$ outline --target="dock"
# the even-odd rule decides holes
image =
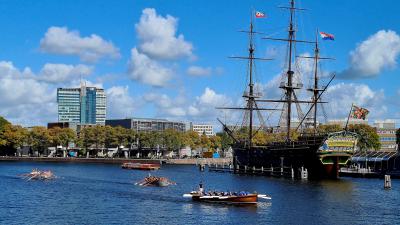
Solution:
[[[302,179],[307,179],[308,177],[308,173],[307,169],[302,168],[298,171],[291,167],[259,167],[237,166],[236,168],[231,164],[225,164],[221,165],[217,164],[211,164],[213,165],[208,165],[208,170],[211,172],[229,173],[242,174],[250,175],[267,176],[278,177],[293,178],[298,177]]]

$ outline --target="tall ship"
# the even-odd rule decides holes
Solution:
[[[249,39],[248,56],[242,57],[232,57],[246,60],[248,64],[247,83],[243,96],[246,104],[242,107],[222,107],[218,109],[239,110],[243,111],[243,120],[240,129],[246,133],[245,137],[238,135],[235,127],[229,126],[220,120],[224,130],[234,140],[233,149],[233,161],[235,171],[248,171],[258,169],[280,170],[282,174],[287,170],[291,171],[291,177],[301,177],[305,172],[310,179],[337,178],[340,165],[346,164],[351,156],[357,149],[357,135],[346,130],[333,133],[322,133],[318,129],[317,113],[324,103],[321,98],[334,78],[335,74],[331,75],[329,82],[324,86],[320,86],[318,66],[320,61],[328,58],[319,56],[318,31],[316,33],[316,41],[296,40],[295,14],[305,9],[296,7],[295,1],[291,0],[289,6],[279,7],[289,11],[290,16],[287,37],[283,38],[272,38],[268,36],[260,37],[265,40],[286,42],[287,46],[286,64],[283,76],[279,88],[283,90],[283,97],[279,99],[262,99],[260,94],[255,89],[254,74],[255,60],[272,60],[255,56],[254,35],[267,35],[254,30],[252,18],[251,20],[249,30],[241,31],[247,34]],[[303,86],[295,71],[296,61],[300,58],[307,60],[313,60],[313,82],[307,90],[311,93],[311,98],[306,100],[299,100],[296,95]],[[280,118],[277,127],[267,127],[263,118],[263,112],[280,111]],[[296,44],[308,44],[314,47],[314,56],[296,56]],[[255,143],[254,138],[261,132],[270,137],[281,137],[263,144]],[[295,111],[297,111],[297,120],[292,122]],[[268,108],[267,106],[273,104],[281,106]]]

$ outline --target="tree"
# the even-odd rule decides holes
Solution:
[[[209,137],[209,138],[211,145],[211,150],[212,148],[215,152],[217,149],[221,149],[222,146],[221,141],[222,140],[220,136],[213,136]]]
[[[116,128],[109,126],[105,126],[104,129],[104,136],[105,134],[104,143],[106,148],[114,147],[118,146],[119,143],[118,142],[117,132]]]
[[[70,142],[74,142],[76,139],[76,134],[72,129],[68,128],[65,128],[55,127],[48,130],[48,131],[51,138],[51,143],[53,146],[57,146],[59,145],[67,147]]]
[[[228,149],[234,142],[234,140],[225,132],[221,132],[216,134],[217,136],[221,137],[221,148],[224,150]]]
[[[359,135],[359,139],[357,143],[358,147],[362,150],[371,150],[369,149],[379,150],[381,146],[380,140],[375,128],[365,124],[350,124],[348,130],[352,132],[356,133]]]
[[[5,125],[10,124],[12,123],[9,122],[4,118],[0,116],[0,134],[4,129]]]
[[[396,130],[396,142],[399,146],[400,143],[400,128]]]
[[[344,129],[338,124],[328,124],[324,125],[319,125],[317,128],[317,132],[323,134],[325,134],[335,132],[341,131]]]
[[[163,141],[164,147],[168,149],[169,150],[179,150],[183,145],[181,135],[182,137],[182,133],[173,129],[168,129],[163,132]]]
[[[29,133],[29,143],[33,150],[38,152],[40,154],[38,155],[43,154],[44,150],[51,144],[51,137],[46,127],[38,126],[34,126]]]
[[[196,149],[200,147],[201,145],[201,140],[199,135],[198,132],[194,131],[188,131],[184,133],[183,132],[182,139],[182,143],[184,146],[188,146],[192,149]]]
[[[28,132],[27,129],[22,127],[18,125],[13,125],[9,123],[5,123],[0,134],[0,146],[3,146],[6,151],[6,154],[15,152],[16,149],[21,148],[26,144],[28,136]]]

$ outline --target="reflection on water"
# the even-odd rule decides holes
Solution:
[[[219,173],[199,172],[196,166],[165,166],[153,175],[164,176],[176,181],[177,185],[162,188],[137,186],[133,184],[149,174],[143,171],[123,170],[117,165],[46,163],[0,162],[0,189],[2,193],[0,200],[0,210],[1,223],[24,224],[145,224],[262,224],[349,224],[395,224],[400,220],[397,210],[400,199],[400,180],[392,180],[392,190],[387,191],[383,190],[383,181],[376,179],[348,179],[317,181],[304,181],[256,176],[247,176]],[[235,191],[249,191],[272,195],[272,200],[260,202],[256,205],[235,205],[193,202],[189,199],[182,198],[182,194],[195,189],[200,181],[204,181],[206,190]],[[32,168],[51,170],[60,178],[45,182],[23,180],[17,175],[31,171]]]

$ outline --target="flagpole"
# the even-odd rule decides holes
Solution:
[[[349,113],[347,119],[345,127],[345,131],[347,131],[348,124],[351,113],[354,105],[353,102]]]

